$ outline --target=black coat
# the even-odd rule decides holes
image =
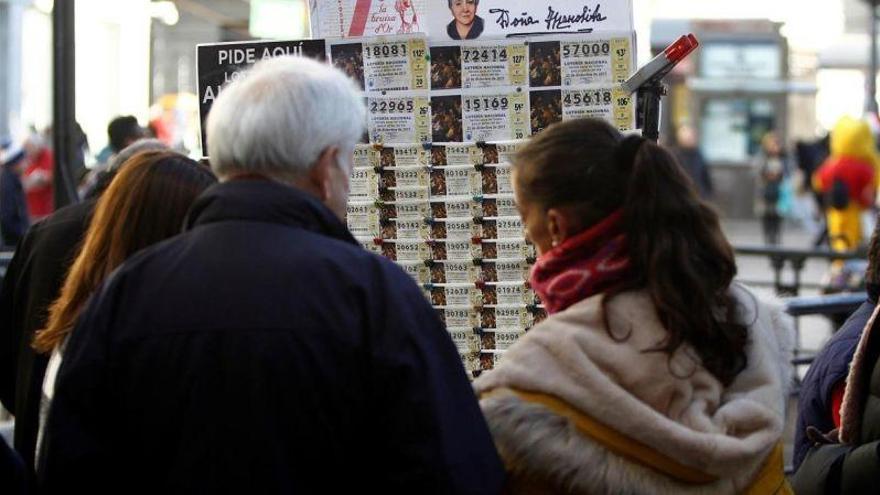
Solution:
[[[793,467],[796,470],[813,444],[806,434],[807,427],[811,426],[822,432],[829,432],[835,428],[831,413],[832,393],[835,386],[846,380],[854,353],[866,324],[869,320],[877,303],[875,298],[870,298],[853,313],[816,356],[802,382],[798,406],[798,415],[795,432]]]
[[[35,353],[31,347],[35,331],[45,326],[48,306],[57,298],[70,265],[77,253],[95,207],[95,201],[87,201],[60,209],[31,228],[20,243],[5,275],[0,293],[0,377],[0,400],[6,408],[16,416],[15,429],[15,448],[30,468],[34,467],[34,456],[39,420],[39,410],[42,383],[48,358]]]
[[[799,495],[852,494],[877,493],[880,486],[880,319],[869,320],[862,332],[847,377],[847,388],[844,401],[851,410],[847,416],[842,417],[842,428],[847,425],[851,443],[843,444],[832,442],[813,436],[815,442],[807,452],[796,472],[791,478],[794,491]]]
[[[393,263],[363,250],[337,218],[314,198],[287,186],[261,180],[239,180],[211,187],[193,205],[186,233],[137,254],[114,273],[83,313],[69,340],[48,422],[40,480],[48,492],[243,493],[360,493],[375,490],[390,493],[497,493],[503,480],[503,469],[453,342],[414,281]]]
[[[5,246],[16,246],[29,227],[29,219],[25,194],[20,176],[12,169],[13,165],[3,164],[0,173],[0,235]]]

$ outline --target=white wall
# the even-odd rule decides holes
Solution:
[[[22,22],[22,36],[21,101],[20,120],[12,126],[19,128],[12,130],[14,134],[23,132],[27,126],[33,125],[40,129],[50,125],[52,118],[52,28],[50,16],[34,8],[29,8],[24,12]]]
[[[132,114],[138,117],[142,124],[146,124],[149,103],[150,31],[149,0],[76,0],[76,117],[88,136],[94,153],[107,143],[106,128],[109,120],[118,115]],[[42,129],[52,122],[52,46],[51,15],[35,7],[30,7],[25,12],[23,22],[21,126],[34,125]]]
[[[136,115],[143,126],[147,122],[149,104],[150,30],[149,0],[76,0],[76,38],[77,118],[89,137],[94,153],[106,144],[106,128],[109,120],[118,115],[129,114]]]

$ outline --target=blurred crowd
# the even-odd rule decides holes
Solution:
[[[2,143],[0,182],[0,239],[5,247],[14,248],[31,225],[49,216],[55,209],[55,160],[52,128],[41,131],[32,128],[26,137],[19,142],[7,137]],[[90,150],[88,138],[77,124],[73,130],[74,158],[67,168],[75,186],[78,199],[91,198],[102,180],[106,180],[108,166],[119,152],[134,142],[146,137],[156,138],[171,146],[174,140],[160,120],[155,118],[147,127],[142,126],[134,116],[120,116],[111,120],[107,129],[108,144],[98,151]]]

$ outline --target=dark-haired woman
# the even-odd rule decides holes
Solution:
[[[736,272],[732,249],[722,234],[716,213],[700,200],[691,181],[667,151],[639,137],[625,137],[600,120],[576,120],[555,125],[536,137],[514,158],[513,179],[517,202],[529,237],[540,253],[530,281],[551,315],[514,344],[494,370],[474,382],[499,451],[509,471],[511,493],[676,494],[786,493],[781,444],[793,336],[791,324],[779,308],[762,303],[750,291],[732,282]]]
[[[193,201],[206,189],[218,181],[209,169],[174,151],[144,151],[130,158],[97,203],[94,215],[84,238],[82,248],[73,263],[58,298],[50,307],[47,326],[36,334],[33,346],[40,353],[51,354],[43,384],[43,399],[41,403],[40,438],[54,391],[55,379],[62,360],[65,343],[87,301],[109,275],[127,259],[142,249],[178,234],[182,228],[185,216]],[[37,445],[38,453],[42,448],[39,438]]]

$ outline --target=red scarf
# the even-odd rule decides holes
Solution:
[[[591,296],[598,294],[619,283],[626,277],[630,268],[626,238],[622,224],[622,211],[618,210],[597,224],[583,232],[566,240],[560,245],[539,257],[531,272],[530,283],[550,314],[555,313]]]

